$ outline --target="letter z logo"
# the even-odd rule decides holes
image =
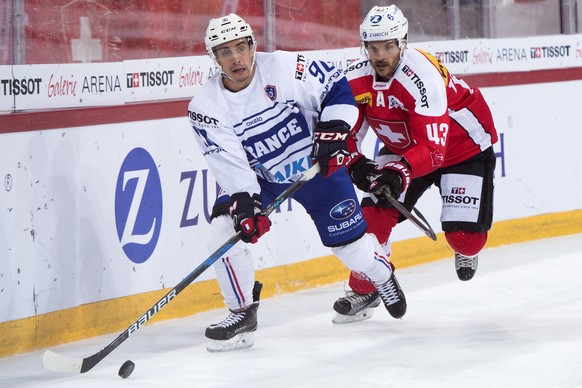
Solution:
[[[142,148],[135,148],[126,157],[120,169],[117,181],[115,196],[115,215],[118,238],[127,257],[133,262],[138,264],[146,261],[152,254],[156,246],[160,233],[163,207],[161,183],[156,164],[148,152]]]

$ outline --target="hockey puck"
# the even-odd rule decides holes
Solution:
[[[135,367],[135,365],[131,360],[127,360],[120,368],[118,374],[118,375],[124,379],[125,379],[130,376],[133,371]]]

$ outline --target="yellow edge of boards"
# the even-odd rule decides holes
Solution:
[[[18,320],[9,321],[0,323],[0,357],[4,357],[114,332],[123,331],[158,300],[170,290],[159,290],[140,294],[98,302]],[[329,284],[347,279],[348,271],[342,263],[333,256],[326,256],[302,262],[257,271],[256,278],[264,283],[262,297],[264,298]],[[578,233],[582,233],[582,210],[566,211],[513,220],[495,222],[486,246],[491,247]],[[155,321],[184,317],[223,306],[222,298],[215,280],[194,283],[188,287],[174,300],[151,320]],[[395,242],[391,245],[393,250],[392,259],[397,269],[441,259],[452,258],[453,254],[442,233],[438,233],[437,242],[424,237]]]

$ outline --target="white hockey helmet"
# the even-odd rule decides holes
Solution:
[[[402,47],[406,40],[408,32],[408,22],[399,8],[394,4],[389,6],[374,6],[365,17],[360,27],[360,37],[362,42],[381,41],[396,39],[399,47]]]
[[[249,39],[253,46],[253,50],[256,51],[256,37],[250,25],[243,19],[239,16],[231,12],[229,15],[213,19],[209,21],[205,37],[205,44],[208,55],[214,60],[216,60],[213,49],[218,45],[238,39],[245,38]]]

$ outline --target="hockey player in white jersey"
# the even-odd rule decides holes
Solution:
[[[257,42],[250,25],[236,14],[209,20],[205,38],[207,52],[220,69],[190,101],[188,114],[197,142],[211,171],[226,195],[219,197],[214,205],[211,224],[214,250],[236,231],[242,231],[243,239],[213,266],[229,313],[224,320],[207,328],[206,336],[211,340],[206,348],[210,351],[222,351],[253,346],[252,332],[256,330],[260,287],[255,287],[254,268],[246,243],[254,243],[270,229],[270,220],[260,211],[316,161],[321,167],[320,173],[295,193],[293,198],[303,206],[313,219],[321,239],[347,267],[368,279],[375,285],[389,313],[397,319],[406,313],[406,300],[389,264],[375,236],[366,233],[366,225],[351,181],[344,167],[348,155],[346,137],[359,114],[353,96],[342,72],[323,62],[311,60],[303,55],[286,52],[256,53]]]

